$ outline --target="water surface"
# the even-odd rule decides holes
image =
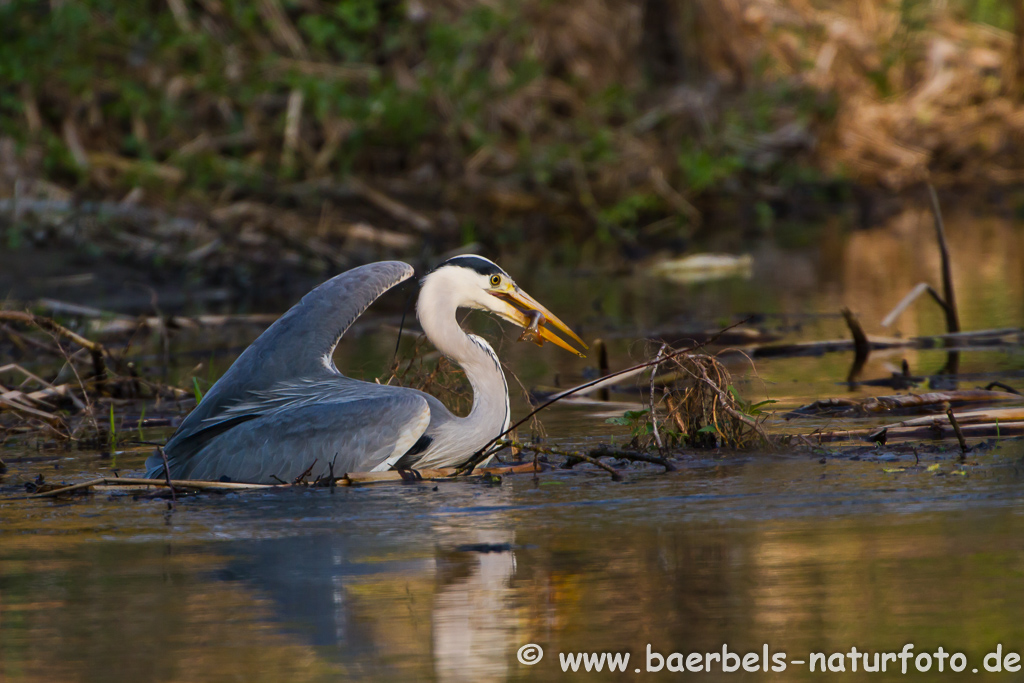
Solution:
[[[759,652],[765,644],[795,661],[812,652],[897,652],[908,642],[921,651],[962,651],[970,662],[964,677],[999,643],[1006,651],[1024,652],[1024,441],[1006,439],[976,448],[962,464],[955,450],[881,448],[849,458],[803,449],[775,454],[695,453],[674,474],[640,469],[618,484],[592,470],[511,476],[495,487],[471,481],[203,496],[168,502],[98,495],[71,501],[31,500],[16,495],[20,484],[40,474],[50,481],[79,481],[100,473],[138,471],[147,453],[38,449],[29,440],[5,445],[2,456],[11,464],[0,500],[0,681],[241,681],[414,680],[470,681],[655,678],[689,674],[646,673],[646,652]],[[712,327],[752,312],[773,314],[771,327],[784,339],[840,338],[847,334],[835,311],[845,304],[858,312],[869,333],[913,335],[943,331],[940,314],[922,302],[886,332],[877,323],[916,281],[935,278],[925,216],[909,216],[877,231],[833,235],[811,247],[802,243],[753,245],[754,278],[672,286],[642,274],[614,279],[547,268],[521,269],[520,283],[589,338],[607,337],[615,368],[643,355],[635,340],[656,327]],[[948,220],[965,328],[1021,326],[1024,321],[1023,239],[1015,222],[955,215]],[[849,354],[763,362],[729,361],[739,386],[754,399],[760,391],[788,406],[827,395],[845,395]],[[509,333],[499,351],[526,386],[568,384],[585,376],[587,364],[557,350],[516,343]],[[623,432],[603,420],[639,398],[623,391],[613,406],[563,406],[544,419],[555,444],[584,446]],[[338,354],[338,366],[371,378],[389,363],[394,330],[352,338]],[[1019,389],[1024,363],[1019,347],[965,352],[961,368],[977,376],[997,373]],[[173,342],[197,351],[172,372],[212,382],[233,356],[181,335]],[[630,652],[628,673],[562,673],[558,653]],[[883,376],[904,358],[922,375],[942,367],[942,351],[903,351],[873,356],[864,376]],[[708,679],[821,679],[794,663],[784,673],[700,673]],[[538,643],[547,654],[533,667],[517,661],[520,646]],[[256,331],[240,331],[226,346],[241,348]],[[850,680],[902,677],[846,672]],[[158,354],[140,347],[140,361],[157,363]],[[916,680],[949,679],[933,669]],[[495,340],[498,327],[476,321]],[[146,439],[162,439],[167,433],[149,429]],[[853,395],[887,391],[860,388]]]

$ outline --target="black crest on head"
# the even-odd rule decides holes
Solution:
[[[448,266],[464,267],[475,271],[483,275],[488,276],[496,274],[509,277],[507,273],[494,263],[484,258],[474,255],[462,255],[451,258],[440,264],[437,269]]]

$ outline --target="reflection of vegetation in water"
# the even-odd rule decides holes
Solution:
[[[558,652],[615,650],[641,658],[649,642],[656,651],[758,651],[764,642],[796,659],[799,651],[892,651],[913,640],[918,651],[952,645],[976,661],[995,646],[1024,638],[1017,608],[1024,584],[1016,541],[1022,531],[1013,474],[995,466],[980,477],[901,476],[899,487],[878,463],[829,463],[790,458],[707,462],[673,474],[614,487],[584,475],[553,478],[550,487],[509,478],[500,490],[441,483],[441,493],[425,486],[285,496],[188,500],[166,529],[161,504],[99,498],[55,509],[24,509],[0,530],[0,600],[6,620],[0,634],[0,669],[11,683],[36,680],[336,680],[466,680],[503,680],[517,648],[527,642],[541,642],[552,661]],[[447,678],[439,672],[452,641],[474,667]],[[479,553],[458,547],[477,542],[507,542],[511,549]],[[22,511],[44,517],[37,525],[21,523]],[[558,669],[549,666],[538,674],[554,681]],[[170,535],[163,541],[145,542],[139,535]],[[211,529],[234,542],[209,539]]]

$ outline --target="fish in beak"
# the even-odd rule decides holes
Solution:
[[[531,341],[541,346],[548,341],[581,357],[586,357],[583,353],[569,345],[569,343],[554,333],[547,325],[552,325],[585,349],[589,347],[568,326],[531,296],[512,283],[497,291],[489,291],[490,294],[506,304],[498,314],[509,321],[525,329],[519,341]]]

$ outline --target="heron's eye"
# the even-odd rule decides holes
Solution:
[[[491,276],[490,280],[490,284],[493,286],[498,286],[501,282],[501,278],[499,275],[495,274]]]

